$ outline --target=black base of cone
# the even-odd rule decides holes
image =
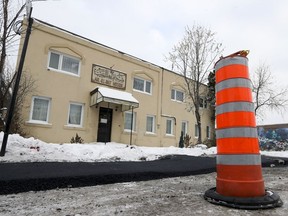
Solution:
[[[216,192],[216,187],[215,187],[206,191],[204,195],[204,199],[214,204],[225,206],[233,208],[244,209],[256,210],[257,209],[265,209],[279,207],[283,205],[283,203],[279,196],[275,193],[270,191],[266,191],[265,195],[260,197],[249,197],[245,198],[241,197],[234,197],[224,196]]]

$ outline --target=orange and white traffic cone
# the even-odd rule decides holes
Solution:
[[[217,127],[216,132],[217,152],[216,165],[217,171],[216,188],[212,188],[205,192],[204,198],[211,203],[223,205],[237,208],[250,209],[271,208],[279,206],[283,204],[279,196],[273,192],[265,190],[264,183],[262,175],[261,158],[259,147],[254,108],[252,100],[252,86],[249,77],[247,51],[240,51],[223,58],[222,58],[215,64],[216,92],[216,123]]]

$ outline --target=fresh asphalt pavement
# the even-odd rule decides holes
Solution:
[[[80,162],[36,162],[14,163],[0,163],[0,195],[32,191],[46,190],[50,189],[72,187],[77,187],[124,182],[151,180],[170,177],[183,176],[211,173],[216,171],[216,161],[215,157],[197,157],[181,155],[170,155],[154,161],[126,162],[96,162],[92,163]],[[262,167],[275,166],[288,166],[288,158],[282,158],[262,156]]]

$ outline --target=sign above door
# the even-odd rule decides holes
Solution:
[[[111,68],[107,68],[99,65],[93,64],[92,67],[92,71],[91,82],[97,83],[108,86],[116,88],[125,90],[126,88],[126,74],[122,72],[114,70]]]

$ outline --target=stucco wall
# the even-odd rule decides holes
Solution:
[[[38,21],[34,21],[33,28],[30,39],[24,67],[25,73],[30,75],[35,80],[36,90],[27,96],[22,111],[22,116],[25,122],[23,126],[27,134],[43,140],[49,142],[61,143],[68,142],[76,133],[83,138],[85,142],[96,142],[97,136],[99,109],[101,107],[108,107],[113,109],[113,117],[111,133],[111,141],[125,143],[130,143],[131,134],[124,130],[124,113],[119,109],[119,105],[103,102],[96,107],[90,107],[90,91],[102,85],[91,82],[92,65],[97,64],[127,74],[126,87],[125,91],[131,93],[139,102],[139,107],[134,110],[136,114],[136,130],[132,134],[132,144],[146,146],[178,146],[181,130],[181,122],[186,121],[189,123],[188,128],[188,134],[194,138],[195,114],[187,110],[187,103],[171,101],[171,88],[185,91],[185,86],[183,77],[177,74],[152,64],[89,40],[50,26]],[[81,59],[80,76],[75,76],[48,69],[48,59],[50,50],[58,51]],[[51,104],[48,124],[36,124],[30,122],[31,102],[33,96],[39,96],[51,98]],[[67,125],[69,102],[75,102],[84,104],[83,127],[71,127]],[[141,78],[152,82],[152,94],[148,94],[133,90],[133,77]],[[214,127],[210,120],[210,109],[201,109],[202,117],[202,130],[203,140],[205,140],[206,134],[206,126],[210,126],[212,135]],[[156,116],[155,128],[156,128],[154,135],[146,132],[146,115],[151,115]],[[168,116],[175,118],[176,122],[172,135],[166,136],[166,120]],[[207,88],[203,84],[203,89]]]

